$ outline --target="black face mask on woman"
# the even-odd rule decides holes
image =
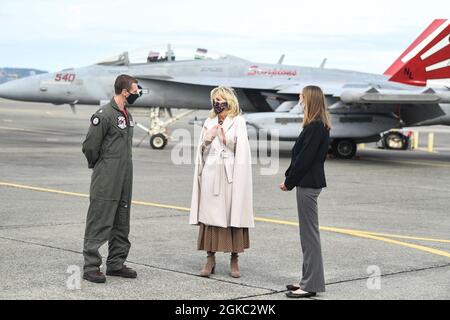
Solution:
[[[126,99],[128,104],[133,104],[142,94],[142,87],[138,85],[138,93],[135,94],[131,93],[128,91],[130,94]]]
[[[228,107],[228,103],[226,101],[224,102],[214,102],[213,107],[214,107],[214,111],[216,114],[220,114],[224,109]]]

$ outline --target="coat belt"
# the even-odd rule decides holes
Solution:
[[[222,181],[223,169],[225,169],[226,170],[223,159],[226,158],[233,158],[234,154],[227,152],[226,153],[223,149],[219,151],[214,151],[209,154],[210,155],[217,155],[219,156],[216,162],[216,166],[214,178],[214,195],[218,196],[220,193],[220,186]]]

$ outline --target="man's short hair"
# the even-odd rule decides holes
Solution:
[[[116,78],[114,86],[115,94],[120,94],[124,88],[125,89],[128,91],[131,90],[133,82],[134,83],[138,83],[137,79],[136,79],[133,77],[125,74],[121,74],[123,75],[120,75]]]

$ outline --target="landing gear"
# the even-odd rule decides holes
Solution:
[[[170,138],[169,134],[167,132],[167,127],[174,122],[196,111],[194,110],[189,110],[180,114],[176,116],[173,116],[170,108],[163,108],[155,107],[150,109],[150,128],[148,128],[139,123],[135,122],[136,126],[145,131],[150,137],[149,141],[151,148],[160,150],[164,148],[167,144]],[[168,116],[168,120],[162,121],[162,117],[167,118]]]
[[[356,153],[357,149],[357,145],[353,139],[337,139],[332,142],[331,147],[332,153],[335,157],[339,158],[350,159],[354,157]]]
[[[150,146],[154,149],[163,149],[166,145],[168,141],[168,137],[165,134],[159,133],[150,137]]]

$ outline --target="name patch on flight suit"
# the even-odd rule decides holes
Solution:
[[[127,126],[125,117],[121,116],[119,116],[118,119],[118,127],[121,129],[125,129]]]

